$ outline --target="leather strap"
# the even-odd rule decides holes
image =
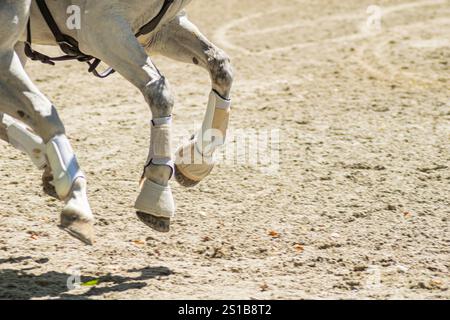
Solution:
[[[79,50],[79,44],[75,39],[61,32],[48,7],[45,0],[35,0],[38,6],[42,15],[43,16],[55,39],[60,48],[66,55],[58,57],[51,57],[33,50],[31,46],[32,42],[31,23],[31,16],[28,22],[27,29],[27,40],[25,44],[25,55],[34,61],[40,61],[45,64],[55,65],[55,62],[64,61],[77,60],[81,62],[86,62],[89,66],[88,72],[92,73],[99,78],[105,78],[116,71],[111,68],[107,69],[104,73],[97,72],[97,68],[101,62],[99,59],[85,54]]]
[[[140,29],[136,34],[136,38],[137,37],[148,34],[155,30],[157,28],[164,16],[167,12],[172,4],[173,4],[174,0],[165,0],[165,1],[160,11],[157,16],[148,23],[142,27]]]

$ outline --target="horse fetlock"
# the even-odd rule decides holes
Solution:
[[[46,145],[46,153],[50,165],[53,178],[52,183],[55,187],[56,192],[59,198],[65,201],[65,206],[60,217],[61,219],[60,226],[71,235],[87,244],[92,244],[94,240],[94,218],[88,200],[86,191],[87,187],[86,179],[79,166],[74,153],[68,140],[65,135],[58,135],[50,140]]]
[[[48,165],[44,168],[41,179],[42,181],[42,187],[45,194],[56,199],[60,199],[55,189],[55,187],[53,183],[53,174],[49,165]]]
[[[85,179],[79,176],[74,182],[72,186],[72,190],[66,200],[66,204],[65,209],[63,212],[63,216],[69,221],[77,221],[75,220],[89,221],[94,222],[94,217],[90,208],[87,195],[87,183]]]
[[[162,165],[158,165],[150,164],[145,170],[145,178],[158,184],[163,186],[167,186],[171,177],[173,173],[173,171],[170,167]]]
[[[70,193],[65,200],[66,204],[60,216],[60,226],[71,235],[87,244],[93,245],[94,239],[94,218],[88,201],[86,189],[87,189],[85,178],[79,177],[74,182]]]

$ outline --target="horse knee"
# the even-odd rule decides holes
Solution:
[[[33,110],[31,115],[27,115],[27,113],[23,111],[18,110],[19,119],[31,125],[37,134],[42,138],[45,143],[52,139],[54,137],[61,134],[65,134],[65,129],[63,124],[55,108],[52,104],[51,106],[42,108],[38,110]]]
[[[210,71],[214,89],[225,98],[228,98],[232,85],[233,81],[233,69],[230,58],[228,56],[225,52],[219,49],[215,51],[213,55],[208,62],[208,66]]]
[[[61,134],[65,134],[65,129],[63,124],[54,106],[52,106],[50,112],[45,114],[46,115],[42,115],[42,120],[44,124],[43,129],[44,133],[41,133],[41,137],[46,141],[49,140],[54,137]]]
[[[0,94],[0,99],[3,99],[3,111],[11,117],[24,123],[33,129],[35,133],[39,136],[46,142],[52,139],[54,136],[65,133],[64,126],[58,114],[56,109],[47,98],[40,93],[28,91],[26,95],[19,91],[26,89],[16,87],[15,85],[7,86],[8,94]],[[0,78],[0,90],[3,83]],[[17,79],[13,79],[11,82],[14,84]],[[4,122],[3,117],[0,121]]]
[[[146,85],[142,91],[145,98],[151,109],[154,118],[160,118],[170,116],[172,112],[174,104],[174,99],[168,82],[165,77],[162,76],[158,79],[153,81]]]

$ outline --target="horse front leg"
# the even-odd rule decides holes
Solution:
[[[45,153],[45,147],[43,143],[42,138],[35,134],[31,128],[22,122],[0,112],[0,139],[10,144],[10,145],[26,154],[30,158],[37,169],[43,171],[42,180],[43,191],[47,194],[55,198],[59,198],[53,184],[52,185],[53,176],[51,169],[47,161]],[[27,60],[27,58],[24,52],[24,43],[19,42],[15,45],[14,49],[23,67],[25,67]]]
[[[224,52],[209,41],[198,29],[195,25],[188,20],[187,16],[183,12],[160,30],[148,47],[148,52],[155,52],[176,60],[201,66],[208,71],[211,77],[212,87],[201,129],[188,143],[180,147],[176,153],[176,172],[175,177],[180,184],[187,187],[195,186],[209,175],[214,166],[213,156],[218,147],[224,144],[228,126],[231,107],[230,95],[233,79],[233,71],[229,57]]]
[[[6,142],[18,150],[24,153],[29,157],[36,168],[42,172],[42,183],[43,191],[48,195],[55,198],[59,198],[53,184],[53,175],[51,171],[51,168],[47,160],[45,144],[43,142],[42,138],[35,134],[33,130],[22,122],[5,114],[0,113],[0,139]]]
[[[97,57],[112,67],[141,91],[147,102],[153,116],[149,121],[151,129],[149,153],[144,168],[141,184],[141,191],[136,201],[135,206],[139,219],[150,227],[160,232],[168,232],[170,228],[170,223],[175,214],[175,204],[169,182],[174,172],[171,146],[173,97],[167,79],[160,73],[137,40],[128,22],[117,14],[111,13],[100,13],[114,18],[106,19],[100,23],[91,9],[88,17],[92,13],[93,25],[96,25],[95,31],[89,30],[86,39],[84,50]]]
[[[11,138],[17,138],[19,144],[23,144],[28,137],[21,135],[26,132],[26,127],[21,126],[11,118],[18,119],[32,129],[40,140],[37,144],[44,150],[51,169],[55,176],[54,185],[60,199],[65,201],[65,206],[61,214],[61,226],[72,235],[89,244],[93,243],[93,231],[94,219],[86,195],[86,180],[79,166],[69,141],[66,136],[64,127],[55,108],[51,103],[34,85],[23,68],[20,58],[14,50],[14,45],[25,27],[28,18],[31,1],[24,0],[0,4],[0,21],[4,22],[5,27],[0,30],[0,111],[10,116],[9,120],[2,117],[3,128],[6,128],[6,135],[5,139],[11,142]]]

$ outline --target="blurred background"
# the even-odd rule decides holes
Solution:
[[[449,298],[450,119],[449,90],[450,30],[450,1],[383,1],[219,0],[195,0],[187,9],[189,16],[207,36],[232,57],[236,75],[233,98],[232,128],[260,132],[279,129],[279,169],[268,173],[262,164],[220,164],[209,179],[194,189],[184,189],[173,183],[178,209],[178,216],[169,235],[159,235],[148,229],[135,218],[133,208],[143,163],[148,151],[150,114],[139,92],[118,75],[101,81],[86,73],[84,65],[64,63],[53,68],[30,62],[28,69],[37,85],[48,95],[58,108],[89,180],[91,203],[98,220],[98,244],[93,248],[84,248],[56,228],[61,204],[43,195],[40,188],[40,175],[25,157],[4,144],[0,144],[0,174],[2,178],[0,201],[0,298],[33,298],[54,297],[77,298],[259,299],[270,298]],[[187,138],[203,117],[210,88],[208,74],[194,66],[180,64],[161,57],[154,57],[155,62],[171,83],[176,97],[174,119],[177,138]],[[68,292],[65,282],[75,267],[81,270],[82,279],[101,279],[97,285]],[[229,144],[236,143],[232,135]]]

